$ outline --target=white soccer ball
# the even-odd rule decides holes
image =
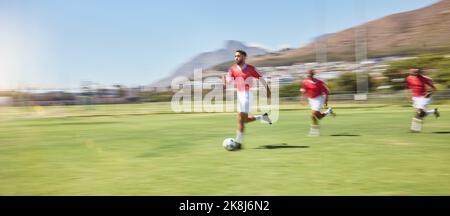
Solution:
[[[230,138],[228,138],[223,141],[223,146],[226,150],[231,151],[233,151],[237,149],[238,148],[238,144],[236,143],[234,139]]]

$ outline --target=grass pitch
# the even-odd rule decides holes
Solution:
[[[293,104],[282,106],[279,121],[272,126],[256,122],[247,125],[244,150],[236,152],[226,152],[220,144],[226,138],[235,136],[236,118],[234,113],[213,113],[173,114],[168,109],[170,105],[163,103],[152,104],[95,106],[92,110],[81,106],[58,107],[0,108],[0,195],[450,195],[450,105],[440,105],[441,119],[430,117],[425,121],[423,134],[409,134],[409,126],[413,112],[410,107],[373,105],[340,105],[335,108],[338,117],[325,119],[321,123],[321,137],[313,138],[307,136],[310,124],[309,111]]]

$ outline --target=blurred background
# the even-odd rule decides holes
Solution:
[[[280,78],[280,96],[286,100],[296,100],[298,92],[298,81],[304,77],[307,69],[315,69],[320,72],[319,77],[327,81],[332,91],[332,100],[377,99],[397,99],[404,96],[404,79],[410,66],[420,66],[434,79],[439,90],[436,99],[449,99],[450,61],[450,1],[423,0],[373,1],[346,0],[342,1],[283,1],[275,3],[270,1],[231,1],[214,3],[198,0],[186,2],[175,1],[161,2],[134,1],[130,3],[122,1],[17,1],[1,0],[0,8],[0,104],[17,106],[134,103],[164,101],[170,101],[173,92],[170,88],[171,80],[177,76],[191,77],[195,69],[204,69],[204,78],[221,76],[232,65],[233,51],[239,49],[246,50],[250,55],[249,62],[257,67],[267,79]],[[235,7],[247,9],[236,13]]]

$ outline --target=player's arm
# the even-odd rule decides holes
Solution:
[[[307,99],[306,95],[306,91],[304,87],[302,87],[302,83],[300,83],[300,87],[301,86],[299,91],[300,93],[300,100],[304,102],[301,103],[306,106],[307,105],[306,103]]]
[[[323,85],[324,91],[323,93],[325,97],[325,104],[324,102],[325,107],[328,107],[328,103],[329,95],[330,91],[328,87],[324,82]]]
[[[427,78],[427,81],[424,83],[428,86],[431,87],[432,90],[430,91],[428,91],[427,95],[424,97],[430,97],[436,90],[437,92],[437,89],[434,85],[432,81],[432,80]]]
[[[267,96],[269,99],[271,96],[271,92],[270,88],[267,83],[265,79],[262,77],[260,77],[259,80],[264,87],[266,88]]]
[[[271,91],[266,81],[263,77],[261,73],[255,68],[254,67],[253,73],[254,74],[252,74],[254,78],[258,79],[263,86],[264,86],[266,90],[266,94],[268,98],[271,98]]]
[[[325,96],[325,104],[324,102],[325,107],[328,107],[328,101],[329,95],[328,94],[324,94]]]
[[[411,96],[408,90],[410,89],[410,87],[409,82],[407,77],[405,85],[405,92],[404,90],[405,94],[405,98],[406,96],[407,101],[412,102]]]
[[[232,75],[231,70],[226,74],[222,75],[223,87],[225,90],[226,88],[226,86],[230,83],[232,79]]]
[[[425,84],[432,88],[433,91],[437,91],[437,88],[434,86],[433,81],[431,78],[427,77],[425,77],[426,81]]]

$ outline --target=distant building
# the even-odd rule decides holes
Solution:
[[[10,97],[0,96],[0,106],[6,106],[11,105],[13,101],[12,97]]]

